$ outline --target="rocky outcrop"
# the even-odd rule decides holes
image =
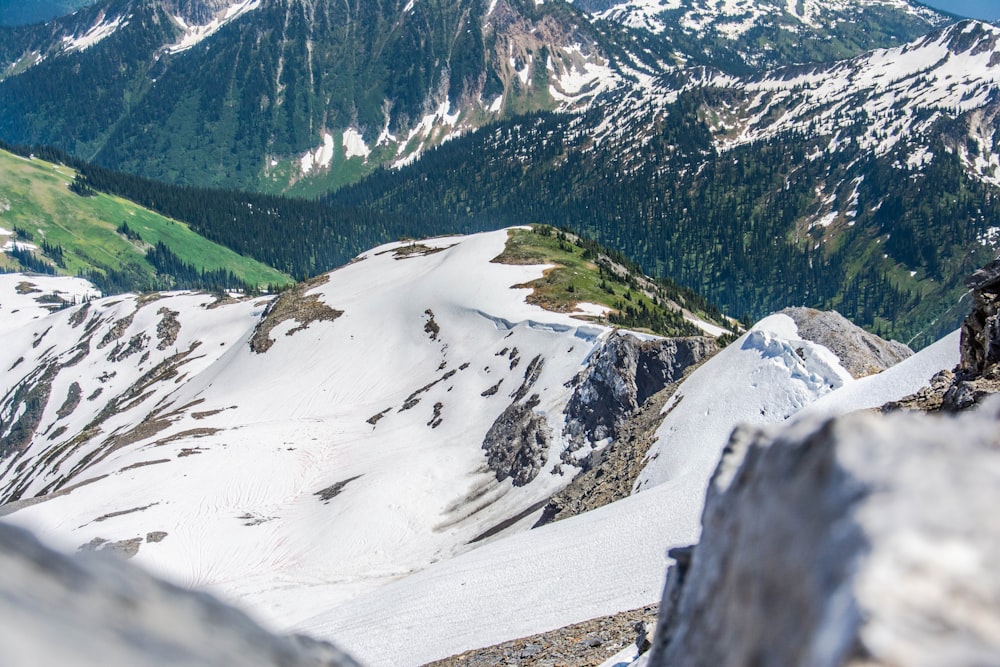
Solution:
[[[644,458],[655,440],[655,432],[663,420],[662,409],[684,376],[720,349],[714,339],[699,337],[641,340],[630,334],[615,332],[591,359],[588,367],[575,378],[576,388],[567,407],[567,423],[564,431],[571,445],[563,452],[564,462],[573,462],[573,453],[586,444],[595,446],[603,440],[610,439],[608,445],[577,460],[584,468],[567,487],[552,497],[535,527],[601,507],[630,494],[644,463]]]
[[[857,326],[835,311],[821,311],[809,308],[795,307],[780,311],[794,320],[798,329],[798,333],[803,339],[822,345],[830,350],[839,358],[842,365],[855,379],[875,374],[892,366],[913,354],[912,349],[897,341],[887,341]]]
[[[510,478],[514,486],[523,486],[531,482],[538,474],[547,461],[552,435],[551,430],[544,416],[534,411],[541,401],[538,394],[527,395],[538,379],[544,366],[544,359],[539,355],[531,361],[525,371],[522,383],[512,396],[513,402],[499,415],[486,434],[482,447],[486,454],[488,467],[494,471],[497,482]]]
[[[284,335],[290,336],[305,329],[314,322],[319,321],[331,322],[343,315],[343,311],[332,308],[324,302],[320,294],[306,294],[311,290],[323,285],[329,281],[329,274],[324,274],[305,282],[299,283],[285,291],[269,303],[249,342],[251,350],[258,354],[266,353],[276,341],[270,337],[271,332],[281,324],[289,320],[296,321],[297,325],[287,330]]]
[[[655,441],[655,432],[663,420],[662,408],[677,387],[676,382],[652,397],[619,428],[617,437],[604,448],[593,453],[583,461],[586,466],[566,487],[552,496],[546,504],[542,515],[533,527],[535,528],[598,508],[630,495],[637,479],[645,463],[645,456]]]
[[[586,443],[596,443],[609,438],[614,439],[623,423],[645,403],[648,398],[682,377],[686,369],[717,352],[719,348],[715,340],[707,337],[695,337],[642,340],[630,334],[617,331],[611,334],[601,349],[591,357],[588,367],[575,378],[576,387],[566,409],[567,420],[564,432],[576,449]]]
[[[657,616],[657,605],[652,605],[609,616],[600,617],[554,630],[488,647],[475,649],[441,660],[428,663],[423,667],[493,667],[500,665],[507,667],[590,667],[601,664],[624,648],[637,642],[638,627],[652,626]]]
[[[986,397],[1000,392],[1000,259],[977,271],[965,281],[970,291],[974,305],[961,327],[960,364],[952,371],[944,371],[932,380],[931,385],[912,395],[882,407],[885,412],[901,409],[953,412],[964,410],[981,403]]]
[[[4,620],[4,641],[0,643],[0,665],[73,665],[77,667],[131,667],[135,665],[170,665],[178,667],[359,667],[354,660],[329,644],[299,636],[278,637],[260,627],[247,616],[205,594],[186,591],[156,579],[120,559],[108,556],[70,557],[47,548],[25,531],[0,523],[0,615]]]
[[[964,410],[980,403],[988,396],[1000,392],[1000,258],[976,272],[966,282],[973,299],[973,309],[963,322],[961,333],[961,359],[954,381],[944,394],[941,409],[948,411]]]
[[[965,282],[973,297],[973,309],[964,321],[962,327],[961,358],[960,370],[963,374],[971,376],[982,374],[1000,362],[1000,258],[976,272]]]
[[[993,566],[1000,555],[1000,524],[995,517],[1000,494],[1000,399],[992,399],[977,410],[950,417],[899,412],[891,415],[857,414],[828,421],[813,419],[777,430],[737,430],[712,480],[703,517],[703,532],[688,571],[675,570],[667,585],[649,667],[776,665],[855,665],[966,666],[995,664],[1000,651],[1000,577]]]

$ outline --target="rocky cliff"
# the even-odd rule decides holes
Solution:
[[[574,378],[575,389],[566,409],[567,421],[564,431],[574,452],[584,446],[595,447],[603,440],[611,440],[607,447],[586,455],[584,468],[569,486],[551,498],[537,526],[597,508],[629,495],[644,463],[644,459],[663,420],[662,408],[685,375],[719,350],[718,342],[711,338],[695,337],[642,340],[630,334],[616,332],[610,336],[601,349],[592,356],[586,368]]]
[[[882,407],[885,412],[901,409],[954,412],[964,410],[979,404],[987,397],[1000,392],[1000,258],[976,272],[966,280],[973,304],[961,327],[960,364],[952,370],[945,369],[931,380],[931,384],[912,395]]]
[[[701,665],[994,665],[1000,650],[1000,582],[992,566],[1000,552],[1000,524],[995,519],[1000,473],[1000,399],[957,417],[859,414],[832,420],[812,420],[778,430],[737,430],[711,483],[703,519],[703,534],[687,568],[674,568],[668,581],[655,643],[648,663],[651,667]]]

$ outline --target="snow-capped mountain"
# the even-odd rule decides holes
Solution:
[[[770,317],[692,374],[668,410],[635,495],[601,509],[532,530],[551,494],[565,486],[608,431],[594,432],[593,445],[576,446],[567,406],[597,393],[594,382],[621,387],[638,379],[635,366],[593,374],[591,364],[611,330],[585,320],[595,309],[582,304],[576,314],[551,312],[527,303],[525,283],[542,275],[548,266],[491,263],[505,247],[507,232],[383,245],[346,266],[276,297],[233,300],[193,292],[99,298],[49,314],[37,310],[37,300],[57,286],[20,275],[4,282],[3,308],[25,312],[22,321],[2,334],[3,402],[0,406],[0,488],[6,520],[30,527],[69,549],[116,550],[185,586],[205,587],[241,604],[273,626],[331,637],[370,665],[413,665],[479,646],[654,602],[661,595],[664,549],[695,541],[706,483],[736,421],[767,423],[784,420],[796,409],[856,385],[834,352],[802,338],[788,315]],[[922,384],[950,355],[932,348],[900,366],[902,372],[867,395],[889,401]],[[750,408],[704,416],[706,395]],[[373,646],[371,626],[382,628]]]
[[[211,295],[186,293],[106,298],[33,319],[4,336],[2,500],[21,504],[17,519],[45,524],[74,547],[121,549],[185,585],[213,587],[287,624],[468,549],[510,526],[523,529],[553,492],[567,483],[591,448],[575,446],[563,432],[576,377],[609,329],[524,303],[527,290],[511,288],[540,276],[545,267],[490,263],[504,249],[507,233],[503,231],[475,237],[436,239],[417,246],[397,244],[375,249],[350,265],[283,294],[277,300],[251,299],[229,304]]]
[[[995,132],[1000,50],[995,26],[969,20],[938,30],[907,44],[824,65],[789,66],[743,77],[704,67],[675,70],[652,79],[640,78],[601,96],[585,114],[513,121],[444,147],[417,170],[373,178],[364,186],[332,196],[330,200],[400,214],[412,210],[432,211],[446,197],[463,202],[467,212],[452,213],[461,224],[487,217],[507,222],[536,217],[591,235],[722,304],[730,312],[763,315],[792,303],[840,310],[855,322],[921,346],[955,328],[965,312],[955,305],[964,293],[962,278],[993,257],[997,236]]]
[[[686,65],[708,65],[739,73],[793,63],[831,60],[845,57],[852,51],[909,39],[917,31],[925,31],[948,24],[950,18],[926,6],[904,0],[722,0],[575,0],[574,4],[590,11],[596,17],[660,36],[673,46],[676,59]]]
[[[0,122],[0,137],[12,143],[49,144],[112,166],[166,180],[314,194],[354,180],[382,165],[408,165],[428,149],[499,119],[542,110],[581,111],[602,95],[683,67],[706,64],[737,75],[790,63],[823,62],[905,42],[947,22],[945,16],[904,0],[842,0],[833,6],[812,3],[674,3],[664,7],[616,5],[602,11],[591,3],[450,0],[442,3],[396,0],[353,4],[319,0],[106,0],[45,25],[0,30],[0,101],[7,112]],[[86,114],[67,114],[66,97],[75,98]],[[652,19],[636,21],[632,9]]]
[[[305,179],[319,193],[385,164],[404,165],[432,146],[499,118],[542,109],[577,110],[622,80],[613,50],[601,30],[566,5],[500,0],[488,4],[466,0],[433,3],[392,0],[348,4],[329,0],[158,0],[154,2],[107,0],[45,26],[0,31],[0,97],[7,112],[2,137],[14,143],[44,143],[96,157],[102,163],[165,179],[258,189],[285,189]],[[69,96],[94,109],[80,119],[67,115],[63,102]],[[201,158],[211,154],[217,166],[206,170]],[[209,117],[191,110],[214,110]]]

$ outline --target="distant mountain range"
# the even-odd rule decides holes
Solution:
[[[54,145],[103,164],[170,181],[316,194],[360,177],[380,164],[407,164],[428,147],[493,121],[537,110],[581,111],[602,93],[625,89],[632,82],[703,64],[738,76],[790,63],[824,62],[907,41],[948,22],[943,15],[903,0],[840,0],[836,3],[726,2],[625,3],[440,0],[345,3],[328,0],[154,0],[105,0],[46,26],[0,30],[0,103],[6,111],[0,123],[0,137],[14,143]]]
[[[1000,59],[996,29],[976,21],[949,26],[950,17],[906,0],[771,1],[555,2],[449,0],[343,3],[324,0],[107,1],[45,25],[1,30],[0,137],[20,144],[50,143],[103,165],[172,182],[320,196],[341,209],[413,221],[414,234],[487,229],[528,221],[567,226],[624,252],[653,273],[667,276],[750,319],[792,303],[839,309],[865,326],[920,347],[955,325],[963,313],[961,277],[991,258],[1000,239],[997,202],[997,75]],[[377,223],[375,229],[401,229],[396,223]],[[317,258],[312,271],[330,268]]]
[[[932,33],[909,44],[826,65],[791,66],[744,78],[705,68],[675,72],[607,94],[581,115],[546,114],[511,121],[443,146],[423,159],[419,169],[383,173],[334,195],[330,201],[400,213],[448,210],[456,220],[508,225],[519,220],[543,220],[581,230],[625,252],[651,271],[664,273],[706,295],[734,313],[757,317],[793,302],[837,309],[867,326],[920,346],[954,327],[963,313],[961,279],[995,254],[1000,215],[997,205],[997,82],[1000,75],[1000,29],[968,21]]]

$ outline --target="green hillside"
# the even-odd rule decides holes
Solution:
[[[275,269],[202,237],[183,224],[153,212],[125,199],[97,192],[78,193],[70,190],[77,172],[69,167],[0,151],[0,245],[14,239],[37,246],[34,258],[16,258],[8,253],[0,253],[0,269],[9,270],[50,268],[61,274],[92,276],[98,284],[109,281],[129,283],[119,286],[128,289],[158,289],[192,286],[189,274],[210,274],[208,282],[238,283],[260,286],[289,284],[291,279]],[[39,254],[44,255],[40,265],[35,265]]]

